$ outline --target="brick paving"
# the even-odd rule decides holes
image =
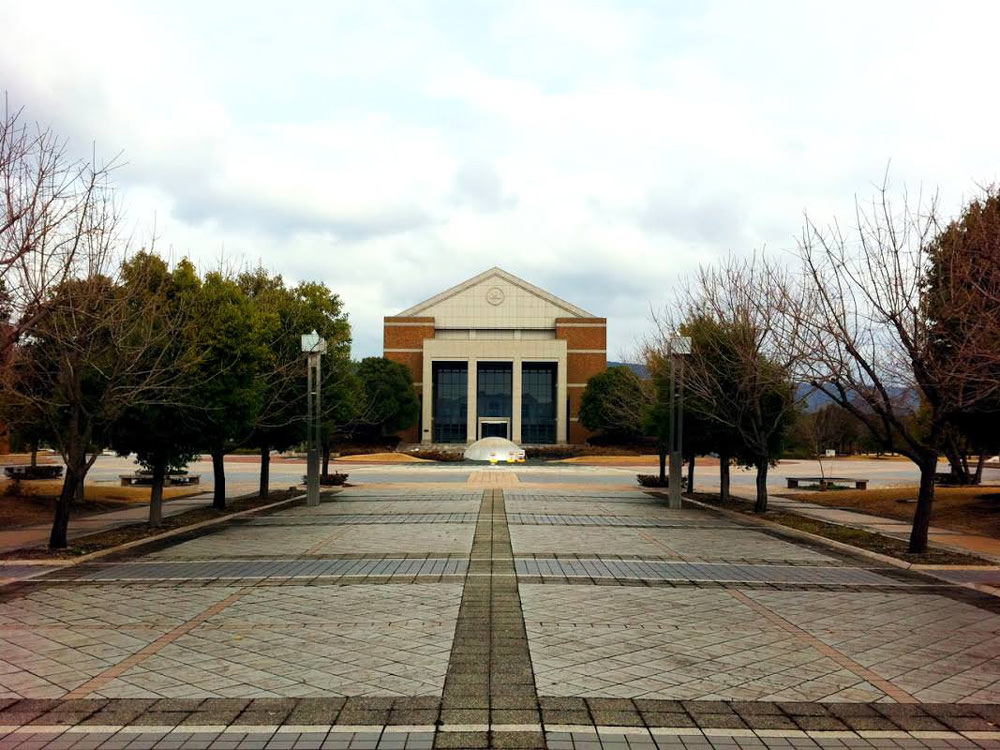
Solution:
[[[959,585],[969,577],[950,570],[932,579],[754,529],[695,507],[673,512],[644,492],[524,487],[498,471],[483,470],[462,488],[351,488],[317,508],[301,506],[239,521],[117,560],[49,570],[0,592],[0,748],[418,748],[532,747],[697,750],[791,750],[1000,748],[1000,608],[998,600]]]

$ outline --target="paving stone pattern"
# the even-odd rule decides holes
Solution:
[[[473,524],[453,524],[430,525],[417,535],[410,528],[382,525],[356,526],[329,526],[295,527],[293,531],[283,526],[257,526],[234,525],[225,531],[199,538],[150,554],[149,558],[216,560],[220,558],[266,557],[274,553],[307,555],[342,554],[363,554],[393,552],[452,553],[468,554],[471,547]]]
[[[475,490],[350,488],[316,508],[301,506],[228,524],[130,559],[60,569],[0,591],[0,748],[450,748],[523,747],[706,750],[865,748],[1000,748],[1000,607],[989,597],[954,583],[877,565],[738,524],[701,509],[667,510],[660,500],[640,492],[538,490],[516,486]]]
[[[837,564],[836,559],[790,542],[780,540],[760,531],[726,528],[715,530],[693,528],[660,529],[618,528],[512,526],[511,531],[512,546],[516,555],[540,552],[560,554],[592,554],[596,551],[606,554],[629,554],[658,557],[663,556],[691,561],[717,562],[746,561],[762,561],[779,563],[791,561],[813,562],[823,564]]]

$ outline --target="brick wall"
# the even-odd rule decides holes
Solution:
[[[422,392],[423,360],[422,348],[424,339],[434,337],[434,317],[385,317],[383,330],[384,356],[389,360],[401,363],[409,369],[419,396]],[[403,442],[419,442],[419,424],[398,434]]]
[[[606,318],[557,318],[555,322],[556,328],[556,338],[567,341],[567,375],[569,406],[569,433],[568,438],[570,443],[585,443],[592,433],[577,421],[580,401],[584,390],[583,386],[590,378],[606,369],[607,364],[606,341]]]

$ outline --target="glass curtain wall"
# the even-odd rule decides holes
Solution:
[[[522,398],[521,431],[522,444],[551,444],[556,442],[556,393],[557,383],[556,379],[557,365],[553,363],[524,363],[522,370]]]
[[[479,362],[477,370],[477,417],[503,417],[509,420],[512,415],[512,362]]]
[[[432,367],[433,397],[433,443],[466,443],[468,389],[467,391],[468,364],[463,362],[433,362]]]

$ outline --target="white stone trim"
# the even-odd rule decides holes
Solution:
[[[606,356],[608,350],[604,349],[568,349],[566,354],[603,354]]]
[[[557,323],[555,324],[557,328],[566,328],[570,327],[577,328],[606,328],[608,323],[604,322],[605,323]]]
[[[422,322],[404,322],[384,321],[384,326],[405,327],[434,327],[434,321]]]
[[[434,296],[423,301],[392,317],[420,317],[419,312],[442,302],[493,277],[498,277],[505,281],[547,301],[569,313],[568,317],[593,318],[597,317],[582,309],[498,267],[494,267],[483,272]]]
[[[587,385],[587,383],[567,383],[567,387],[570,388],[585,388]]]
[[[424,350],[421,348],[386,348],[383,353],[419,353]]]

